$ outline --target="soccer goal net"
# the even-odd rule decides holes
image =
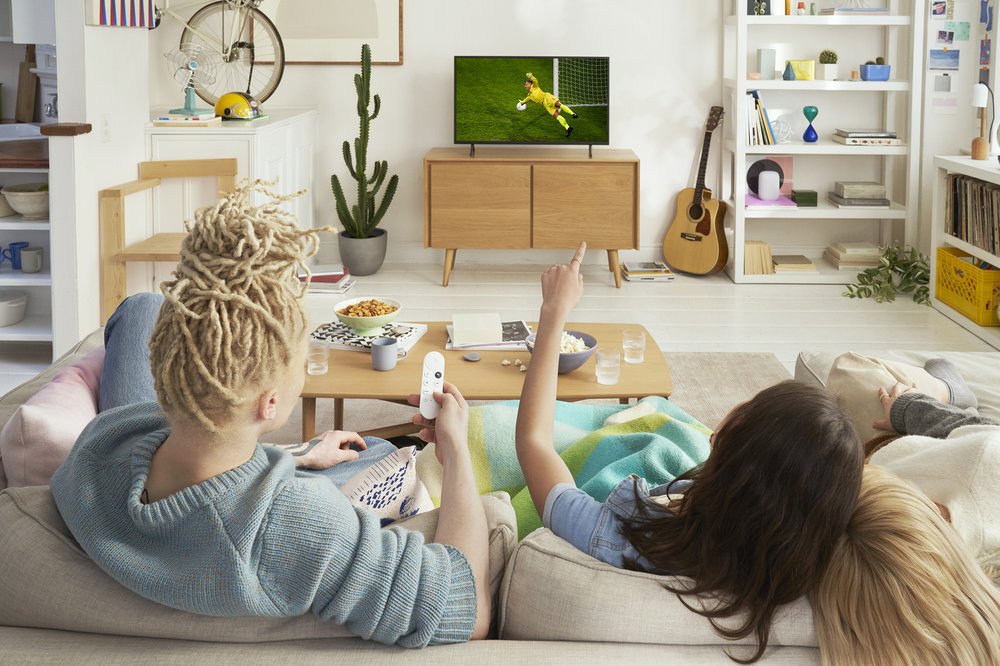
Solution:
[[[554,94],[561,101],[570,106],[608,106],[608,83],[609,79],[608,58],[575,58],[555,58]]]

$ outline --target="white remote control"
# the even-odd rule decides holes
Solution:
[[[433,397],[433,392],[441,392],[443,388],[445,363],[444,357],[438,352],[432,351],[426,354],[424,360],[421,381],[419,410],[421,415],[428,420],[436,418],[440,410],[440,406]]]

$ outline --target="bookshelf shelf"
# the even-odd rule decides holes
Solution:
[[[937,295],[937,247],[954,247],[994,266],[1000,267],[1000,257],[955,236],[945,231],[946,215],[947,178],[949,174],[959,174],[971,177],[990,183],[1000,185],[1000,170],[995,166],[995,162],[974,160],[964,156],[939,156],[934,159],[935,172],[932,217],[930,270],[931,306],[996,349],[1000,349],[1000,327],[985,327],[979,325],[939,299]]]
[[[731,203],[725,223],[730,256],[725,270],[735,283],[814,284],[848,284],[856,278],[857,271],[839,270],[823,259],[824,248],[838,241],[866,241],[877,245],[913,243],[916,237],[920,171],[919,162],[924,56],[922,43],[927,17],[922,5],[892,0],[889,15],[833,16],[747,16],[744,4],[735,3],[723,26],[723,73],[726,119],[722,141],[722,177],[718,197]],[[812,208],[758,209],[742,206],[748,192],[747,169],[756,161],[781,156],[791,157],[793,188],[817,191],[820,205]],[[892,80],[882,82],[837,80],[784,81],[779,76],[785,60],[818,58],[820,48],[840,49],[842,65],[837,73],[844,77],[850,71],[851,55],[862,52],[883,55],[893,64]],[[747,240],[766,241],[774,254],[803,254],[817,263],[818,273],[744,274],[744,244]],[[826,201],[826,193],[834,189],[834,182],[851,180],[884,182],[887,198],[894,202],[889,208],[839,208]],[[779,118],[792,127],[792,142],[773,145],[750,145],[749,135],[756,115],[746,101],[751,91],[757,91],[772,123]],[[906,143],[892,146],[853,146],[832,140],[835,128],[883,129],[894,130]],[[750,79],[748,73],[756,69],[756,50],[769,47],[777,51],[776,79]],[[812,104],[821,110],[814,126],[822,138],[809,144],[801,139],[805,124],[801,109]]]

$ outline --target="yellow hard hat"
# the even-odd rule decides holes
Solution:
[[[250,120],[258,117],[262,115],[262,110],[259,102],[249,94],[241,92],[231,92],[222,95],[217,102],[215,108],[216,115],[220,116],[224,119],[237,119]]]

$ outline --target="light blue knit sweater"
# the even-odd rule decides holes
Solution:
[[[54,475],[50,486],[60,513],[81,546],[104,571],[141,596],[187,612],[224,616],[295,616],[311,611],[323,619],[342,624],[362,638],[409,647],[465,641],[470,637],[476,614],[476,592],[470,567],[459,549],[439,544],[425,544],[421,534],[398,527],[380,529],[378,517],[352,505],[326,478],[297,474],[290,454],[259,444],[249,462],[149,505],[140,502],[153,453],[169,434],[168,425],[155,402],[123,407],[102,413],[84,430],[67,460]]]

